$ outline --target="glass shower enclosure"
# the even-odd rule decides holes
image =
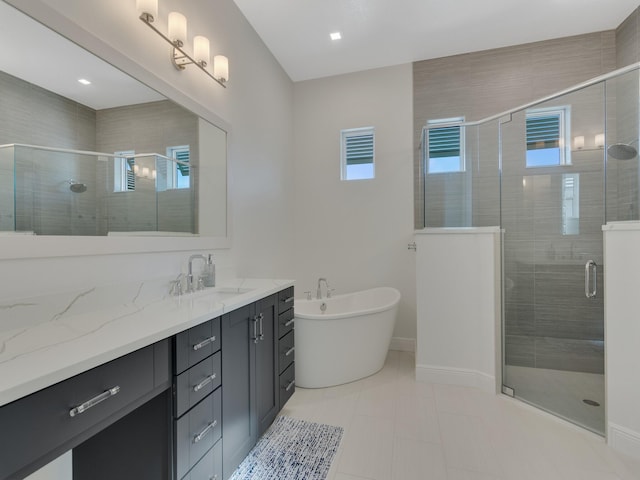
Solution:
[[[461,171],[424,175],[425,227],[474,227],[500,225],[502,232],[502,282],[503,392],[602,435],[605,427],[604,368],[604,270],[602,226],[609,221],[639,220],[639,175],[638,162],[639,110],[638,65],[628,67],[530,104],[479,122],[461,124],[465,167]],[[429,162],[429,130],[426,126],[423,147],[425,162]]]

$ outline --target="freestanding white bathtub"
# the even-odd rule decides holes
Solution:
[[[373,374],[383,367],[393,332],[400,295],[398,290],[388,287],[382,287],[318,300],[295,299],[295,345],[296,349],[295,366],[296,385],[303,388],[318,388],[348,383]]]

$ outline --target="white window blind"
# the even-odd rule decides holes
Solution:
[[[341,131],[341,149],[342,179],[347,180],[370,179],[374,177],[375,137],[375,132],[373,127],[364,127],[366,128],[347,129]]]

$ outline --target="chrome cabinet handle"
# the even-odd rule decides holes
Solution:
[[[293,297],[288,297],[282,301],[284,302],[282,303],[290,303],[294,301],[294,297],[292,296]]]
[[[202,380],[202,381],[193,387],[193,392],[197,392],[206,386],[210,383],[216,378],[216,374],[215,373],[211,375]]]
[[[93,398],[69,410],[70,417],[74,417],[80,414],[85,412],[91,408],[113,396],[119,393],[120,389],[119,385],[107,390]]]
[[[217,337],[213,336],[209,338],[208,338],[197,344],[194,344],[192,348],[195,352],[211,343],[215,342],[216,338]]]
[[[257,344],[259,339],[258,336],[258,332],[257,327],[258,317],[256,316],[254,316],[252,320],[253,322],[253,337],[252,339],[254,344]]]
[[[193,438],[193,443],[197,443],[203,439],[217,424],[217,420],[214,420],[214,421],[210,423],[198,434]]]
[[[292,319],[290,320],[284,324],[284,327],[288,327],[292,325],[294,323],[295,319]]]
[[[285,356],[289,356],[291,354],[295,351],[295,347],[291,347],[285,354]]]
[[[296,380],[292,381],[285,387],[285,391],[289,392],[288,391],[295,385],[295,381]]]
[[[261,312],[258,316],[259,326],[259,340],[263,341],[264,339],[263,326],[263,322],[264,316]]]
[[[595,298],[597,294],[597,264],[593,260],[589,260],[585,265],[585,296],[590,299]],[[593,272],[593,280],[592,282],[591,275],[592,270]],[[593,285],[593,288],[590,286]]]

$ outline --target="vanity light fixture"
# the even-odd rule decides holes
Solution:
[[[577,136],[575,137],[574,138],[574,147],[576,150],[580,150],[584,148],[585,142],[585,137],[583,136]]]
[[[166,35],[153,25],[158,15],[158,0],[136,0],[137,11],[140,19],[144,23],[172,46],[171,60],[176,69],[183,70],[189,65],[193,64],[226,89],[226,83],[229,78],[228,57],[221,55],[215,55],[213,65],[213,74],[208,67],[210,60],[209,41],[206,37],[200,36],[194,37],[193,55],[188,54],[184,47],[187,42],[187,18],[179,12],[170,12],[168,18],[168,31]]]
[[[604,133],[600,133],[595,135],[595,146],[598,148],[604,148],[605,142],[605,137]]]

